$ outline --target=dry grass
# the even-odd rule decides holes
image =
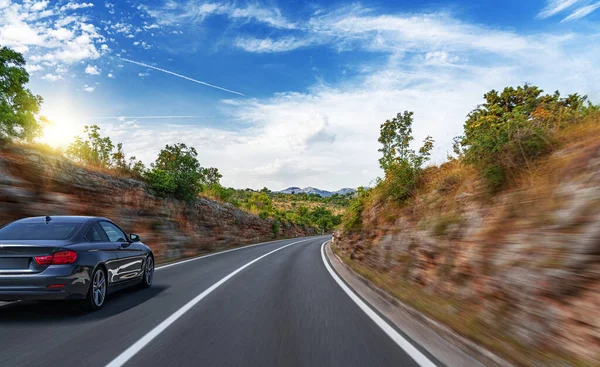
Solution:
[[[25,149],[37,152],[43,155],[58,158],[68,159],[63,149],[53,147],[47,144],[38,143],[14,142],[7,147],[14,149]],[[103,166],[87,165],[75,161],[69,160],[69,162],[76,166],[89,171],[108,175],[115,178],[130,178],[139,180],[142,178],[132,172]]]

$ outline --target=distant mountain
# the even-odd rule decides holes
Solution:
[[[346,194],[353,193],[357,190],[350,188],[344,188],[334,192],[319,189],[311,187],[302,188],[296,187],[289,187],[289,188],[279,191],[279,193],[290,194],[300,194],[298,193],[315,194],[319,195],[322,197],[328,197],[334,194],[344,195]]]

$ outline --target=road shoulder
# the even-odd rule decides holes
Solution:
[[[416,310],[404,304],[349,268],[331,249],[331,241],[324,246],[326,256],[334,270],[353,291],[389,322],[438,360],[449,366],[465,367],[498,366],[510,366],[511,364],[487,350],[460,336],[447,327],[433,320]]]

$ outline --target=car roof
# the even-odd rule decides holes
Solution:
[[[52,222],[59,223],[84,223],[90,220],[109,220],[106,218],[90,216],[50,216]],[[27,223],[31,223],[36,222],[45,221],[46,216],[40,216],[34,217],[25,218],[15,221],[16,222]]]

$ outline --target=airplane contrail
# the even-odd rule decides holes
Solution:
[[[198,118],[202,118],[211,117],[209,116],[186,115],[179,115],[171,116],[165,115],[167,116],[106,116],[88,117],[88,119],[177,119]]]
[[[163,72],[169,74],[191,81],[200,84],[204,85],[238,95],[245,96],[243,93],[238,92],[214,85],[201,81],[164,69],[160,68],[140,62],[120,57],[118,58],[123,61],[134,64],[142,66]]]

